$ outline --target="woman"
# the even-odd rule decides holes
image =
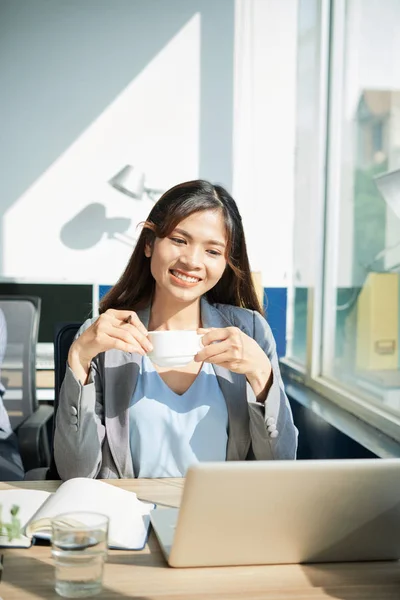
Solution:
[[[203,460],[295,459],[297,443],[297,433],[281,379],[273,336],[265,320],[252,283],[241,217],[234,201],[222,187],[199,180],[176,185],[164,194],[151,210],[129,262],[119,281],[102,300],[99,317],[84,323],[70,349],[66,375],[61,389],[54,443],[56,465],[62,479],[80,476],[105,478],[128,477],[184,477],[189,464]],[[188,366],[171,369],[154,366],[146,354],[153,349],[147,336],[148,330],[199,330],[204,347]]]

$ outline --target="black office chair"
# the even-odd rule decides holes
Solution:
[[[51,447],[51,457],[50,466],[46,474],[46,479],[60,479],[56,466],[54,458],[53,446],[56,418],[56,414],[58,407],[60,389],[65,376],[68,354],[70,348],[77,332],[82,323],[71,322],[73,323],[63,323],[56,326],[54,342],[54,373],[55,379],[54,412],[53,433]]]
[[[25,470],[48,466],[50,459],[49,441],[53,411],[51,406],[39,404],[36,393],[36,352],[41,306],[41,298],[16,295],[14,296],[0,296],[0,307],[4,314],[7,326],[7,346],[1,369],[2,381],[6,389],[3,400],[10,419],[11,426],[18,439],[18,444],[23,464]]]
[[[56,415],[58,407],[60,389],[65,375],[68,353],[71,345],[77,332],[81,325],[81,323],[70,322],[72,323],[65,323],[57,324],[55,331],[54,344],[54,376],[55,380],[54,393],[54,413],[53,428],[50,451],[51,455],[49,468],[45,469],[34,469],[25,475],[25,479],[31,480],[44,479],[58,480],[60,477],[57,470],[54,458],[53,443],[56,419]]]

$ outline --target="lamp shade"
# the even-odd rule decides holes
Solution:
[[[145,190],[144,182],[145,180],[145,176],[143,172],[136,168],[130,165],[126,165],[113,177],[111,178],[109,182],[114,188],[131,197],[137,199],[141,199]]]

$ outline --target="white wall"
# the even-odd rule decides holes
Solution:
[[[116,226],[110,219],[116,218],[128,241],[135,236],[137,224],[147,216],[152,203],[147,200],[139,202],[119,194],[107,182],[127,162],[145,169],[148,184],[164,189],[182,180],[201,177],[217,180],[231,189],[232,176],[233,46],[234,0],[171,0],[165,3],[158,0],[53,0],[16,0],[0,0],[0,71],[2,78],[1,113],[6,116],[0,139],[0,157],[3,174],[0,183],[0,275],[18,278],[113,282],[124,267],[132,247],[107,236],[106,230]]]
[[[294,230],[293,235],[293,286],[303,288],[312,288],[315,284],[317,266],[319,262],[318,249],[320,230],[319,216],[320,194],[318,163],[321,150],[319,125],[323,108],[321,96],[322,83],[321,78],[322,51],[321,46],[321,3],[317,0],[302,0],[298,7],[298,32],[296,107],[295,129],[296,127],[295,180]]]
[[[295,131],[296,72],[297,0],[235,0],[235,78],[233,191],[241,210],[246,231],[250,259],[253,270],[262,272],[264,286],[272,287],[286,287],[290,278],[293,247],[293,210]]]
[[[120,193],[108,184],[108,180],[123,166],[128,163],[141,167],[149,177],[148,183],[165,190],[179,181],[197,178],[199,174],[200,53],[200,36],[201,18],[197,13],[184,26],[107,108],[34,183],[31,187],[9,207],[4,218],[4,263],[3,272],[4,276],[23,277],[28,272],[36,278],[46,278],[52,272],[55,276],[62,263],[62,277],[67,280],[84,281],[115,282],[132,252],[132,246],[107,236],[107,218],[129,218],[130,224],[125,234],[135,238],[138,223],[145,219],[152,205],[150,200],[137,201]],[[99,223],[99,240],[93,244],[88,238],[89,249],[76,249],[67,247],[60,236],[63,226],[91,203],[100,203],[105,209],[104,227]],[[96,224],[89,219],[81,225],[89,229]],[[21,251],[21,238],[29,252]]]
[[[146,172],[149,184],[164,189],[184,179],[203,177],[226,186],[233,194],[243,215],[252,268],[262,271],[264,286],[286,286],[291,265],[292,243],[296,43],[296,0],[175,0],[161,3],[157,0],[88,0],[84,2],[32,0],[28,3],[0,0],[0,69],[5,91],[0,98],[0,110],[9,117],[0,140],[0,154],[4,175],[0,182],[1,254],[0,277],[114,283],[132,251],[128,241],[136,236],[136,225],[146,217],[152,205],[149,200],[136,201],[114,190],[107,181],[126,163],[138,165]],[[116,224],[110,220],[119,218],[127,243],[109,237],[106,232]]]

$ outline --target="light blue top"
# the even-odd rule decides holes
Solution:
[[[163,380],[148,357],[144,356],[141,363],[140,372],[129,410],[130,446],[135,473],[137,477],[184,477],[189,465],[202,461],[221,461],[226,460],[228,417],[226,403],[211,365],[205,362],[194,382],[184,394],[180,395],[172,391]]]

